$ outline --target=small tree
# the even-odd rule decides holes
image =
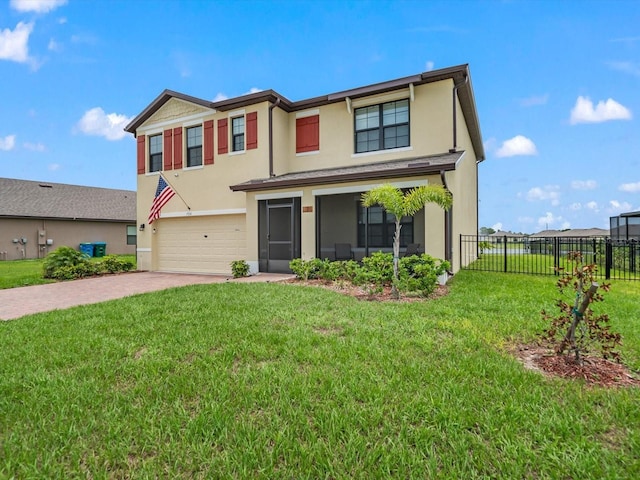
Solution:
[[[591,345],[595,344],[604,358],[610,358],[616,361],[620,362],[620,354],[614,349],[622,343],[620,334],[611,331],[608,315],[604,314],[597,315],[591,310],[590,305],[604,300],[603,295],[597,292],[598,288],[605,292],[609,291],[610,285],[606,283],[599,285],[595,282],[596,264],[590,264],[584,265],[581,252],[569,252],[568,259],[574,266],[568,271],[558,268],[562,276],[557,282],[557,287],[561,294],[567,289],[571,288],[573,299],[567,302],[563,297],[555,302],[561,313],[555,317],[544,310],[541,313],[544,319],[550,322],[550,327],[543,332],[542,338],[557,344],[556,354],[574,353],[576,362],[582,364],[582,355],[588,352]]]
[[[398,282],[398,268],[400,243],[401,219],[405,216],[413,216],[428,203],[434,203],[447,210],[452,206],[452,195],[441,185],[429,185],[417,187],[410,190],[405,194],[402,190],[389,184],[384,184],[362,194],[362,206],[369,207],[375,205],[379,205],[388,212],[395,216],[395,231],[393,243],[393,271],[392,296],[399,299]]]

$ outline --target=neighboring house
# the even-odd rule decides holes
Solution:
[[[609,237],[609,230],[597,228],[590,228],[588,229],[577,229],[555,230],[546,230],[530,235],[529,238],[534,239],[534,238],[555,237],[571,237],[592,238]]]
[[[451,261],[454,271],[459,270],[459,234],[475,234],[478,230],[478,165],[485,157],[468,65],[461,65],[294,102],[271,90],[213,102],[165,90],[124,129],[137,138],[138,206],[138,268],[155,271],[229,274],[231,261],[245,259],[253,272],[287,272],[291,258],[334,258],[336,243],[349,243],[356,259],[378,250],[391,251],[395,221],[379,207],[363,208],[360,201],[362,193],[380,184],[391,183],[405,189],[424,184],[444,184],[453,195],[453,208],[447,212],[430,204],[413,217],[402,219],[401,247],[418,242],[422,251]],[[161,173],[177,194],[163,207],[160,218],[150,225],[147,219]]]
[[[136,232],[136,192],[44,182],[0,178],[0,260],[43,258],[50,251],[60,246],[68,246],[78,249],[80,243],[106,242],[107,254],[135,254]]]
[[[519,234],[500,230],[486,236],[492,238],[496,238],[499,244],[506,236],[507,241],[519,241],[523,239],[527,235]]]
[[[631,212],[623,213],[616,217],[610,217],[611,238],[614,240],[640,240],[640,211]]]

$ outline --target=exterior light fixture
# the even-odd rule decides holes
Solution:
[[[141,225],[140,223],[139,230],[140,231],[144,231],[145,229],[145,225],[143,222]]]

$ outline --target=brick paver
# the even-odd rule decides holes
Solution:
[[[0,320],[9,320],[36,313],[67,308],[78,305],[91,304],[136,294],[195,284],[217,283],[230,281],[237,282],[272,282],[293,278],[293,275],[260,273],[252,276],[238,279],[226,276],[216,275],[198,275],[152,272],[132,272],[127,274],[110,275],[78,280],[0,290]]]

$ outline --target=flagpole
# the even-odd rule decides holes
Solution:
[[[166,177],[161,173],[161,176],[164,180],[173,190],[183,202],[186,206],[188,210],[191,210],[190,207],[181,195],[172,184],[168,181]]]

